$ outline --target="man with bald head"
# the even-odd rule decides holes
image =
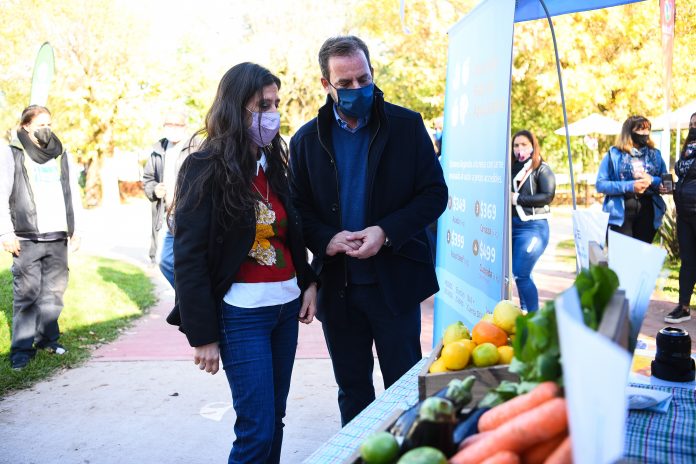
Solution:
[[[382,91],[375,86],[369,51],[365,43],[354,35],[329,38],[319,50],[320,80],[327,98],[317,117],[306,124],[293,136],[290,144],[291,194],[303,221],[304,239],[313,254],[313,266],[320,279],[317,317],[321,321],[339,389],[338,398],[342,424],[346,424],[375,398],[372,376],[374,364],[372,349],[375,345],[386,389],[421,359],[420,338],[420,302],[438,291],[431,251],[425,229],[444,212],[448,195],[441,168],[434,152],[434,146],[419,114],[386,102]]]

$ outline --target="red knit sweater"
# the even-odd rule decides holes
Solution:
[[[248,256],[241,266],[235,278],[235,282],[249,283],[278,282],[289,280],[295,276],[295,269],[287,242],[288,238],[287,214],[281,200],[270,188],[263,170],[260,166],[258,174],[252,182],[260,194],[261,206],[257,214],[256,237]]]

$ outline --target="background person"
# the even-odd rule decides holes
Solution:
[[[215,375],[221,358],[231,390],[236,415],[234,444],[229,456],[229,463],[279,463],[286,405],[298,336],[298,322],[311,323],[316,310],[316,278],[308,264],[299,217],[289,200],[286,146],[279,134],[280,116],[278,112],[280,80],[263,67],[250,63],[241,63],[228,70],[220,82],[214,102],[207,115],[201,149],[186,159],[181,168],[174,203],[175,230],[174,244],[177,305],[166,320],[179,326],[195,349],[194,362],[203,370]]]
[[[596,182],[597,192],[605,194],[602,210],[609,213],[609,229],[651,244],[660,226],[667,206],[659,194],[667,192],[661,185],[662,180],[661,176],[667,172],[666,166],[659,151],[650,138],[651,122],[643,116],[631,116],[623,123],[621,132],[616,141],[600,164]]]
[[[183,161],[182,148],[185,144],[180,143],[186,136],[186,113],[180,110],[168,112],[165,118],[164,125],[164,137],[153,146],[153,150],[144,168],[142,181],[145,194],[152,204],[151,242],[148,255],[151,263],[155,263],[157,259],[157,252],[162,243],[167,228],[164,222],[167,206],[172,203],[177,170]],[[172,269],[164,268],[163,273],[173,286],[173,264]],[[170,253],[165,256],[165,262],[169,261]]]
[[[79,190],[69,157],[61,142],[51,129],[52,120],[49,110],[43,106],[31,105],[22,112],[20,126],[17,130],[17,139],[0,149],[0,226],[0,237],[4,250],[13,255],[13,311],[10,359],[13,370],[23,369],[36,354],[37,348],[61,355],[67,351],[59,342],[60,334],[58,320],[63,307],[63,296],[68,284],[68,239],[74,251],[79,247],[79,240],[75,234],[75,218],[82,209]]]
[[[376,398],[372,378],[374,363],[372,348],[374,342],[386,389],[421,359],[420,336],[420,302],[439,290],[425,228],[443,213],[447,200],[447,187],[429,135],[419,114],[384,101],[383,93],[374,84],[368,48],[362,40],[351,35],[326,39],[319,52],[321,82],[327,97],[316,118],[305,124],[291,139],[291,182],[294,202],[303,219],[304,235],[313,256],[313,265],[321,280],[318,310],[339,390],[338,396],[342,425],[346,424]]]
[[[537,311],[539,305],[537,288],[531,276],[534,267],[548,245],[549,231],[550,204],[555,196],[556,183],[554,174],[548,164],[543,161],[537,139],[529,130],[521,130],[512,137],[512,168],[511,172],[512,184],[512,268],[522,308],[528,311]]]
[[[669,323],[678,323],[690,320],[690,302],[696,282],[696,113],[691,115],[688,134],[682,148],[679,160],[675,163],[675,171],[678,177],[674,197],[677,216],[677,235],[679,246],[679,252],[681,263],[679,275],[679,303],[676,308],[667,315],[664,320]]]

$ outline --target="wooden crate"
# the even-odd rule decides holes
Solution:
[[[628,305],[628,301],[623,290],[617,290],[606,307],[599,326],[598,332],[604,335],[628,351],[629,347],[630,327]]]
[[[497,386],[504,380],[519,382],[519,377],[515,374],[508,372],[508,365],[501,365],[482,368],[476,368],[472,367],[457,371],[438,373],[430,373],[428,372],[432,364],[440,355],[442,348],[442,342],[440,342],[431,354],[418,376],[419,399],[422,400],[435,393],[448,385],[451,380],[456,379],[463,379],[473,374],[476,378],[472,391],[472,402],[469,404],[475,404],[483,398],[490,389]]]

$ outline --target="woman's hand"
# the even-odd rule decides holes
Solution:
[[[651,175],[644,173],[645,174],[638,178],[634,182],[634,192],[640,194],[644,193],[646,189],[650,187],[653,179]]]
[[[304,293],[301,307],[298,318],[299,321],[305,324],[308,324],[312,322],[316,313],[317,284],[313,282],[309,286]]]
[[[200,369],[205,371],[213,375],[217,373],[219,369],[219,345],[217,341],[209,344],[197,347],[194,347],[194,364],[198,365]]]

